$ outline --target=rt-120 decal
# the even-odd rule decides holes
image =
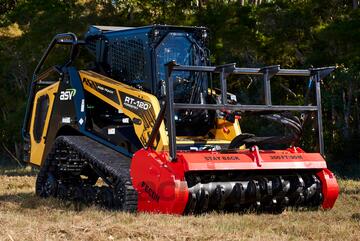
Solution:
[[[151,104],[145,101],[140,100],[136,98],[128,96],[125,96],[123,103],[124,106],[127,106],[133,109],[142,109],[146,111],[147,110],[151,107]]]
[[[155,122],[155,112],[153,107],[151,103],[147,101],[126,93],[119,91],[121,102],[124,108],[132,112],[138,116],[139,116],[141,120],[140,120],[139,124],[142,123],[144,124],[144,130],[140,139],[140,140],[144,146],[147,142]],[[136,124],[136,118],[133,118],[133,122]]]

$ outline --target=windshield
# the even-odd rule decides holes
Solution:
[[[163,41],[159,45],[156,50],[157,66],[157,74],[159,80],[165,80],[165,64],[171,61],[175,60],[177,64],[184,65],[193,65],[192,57],[193,59],[193,45],[184,33],[169,33]],[[189,72],[177,72],[177,76],[185,79],[189,79]]]
[[[169,33],[158,46],[156,49],[156,67],[158,82],[160,86],[160,95],[162,96],[166,93],[161,89],[165,87],[164,83],[166,82],[165,65],[171,61],[175,61],[178,65],[190,65],[201,66],[206,65],[206,59],[204,51],[196,43],[187,33]],[[174,71],[171,76],[171,80],[173,83],[174,103],[191,103],[195,104],[206,103],[208,79],[206,73],[186,71]],[[199,110],[177,110],[174,116],[178,130],[178,135],[203,135],[207,133],[212,124],[209,120],[209,116],[207,111]],[[189,123],[204,123],[194,129]]]
[[[191,38],[187,33],[172,32],[168,34],[156,48],[156,72],[159,83],[160,86],[164,86],[163,84],[166,78],[165,73],[165,64],[166,64],[173,60],[180,65],[195,65],[199,66],[204,65],[204,55],[203,51]],[[207,88],[207,79],[205,75],[199,73],[187,71],[175,71],[172,75],[174,86],[174,97],[176,102],[187,103],[200,103],[200,92],[205,91],[202,95],[205,96]]]

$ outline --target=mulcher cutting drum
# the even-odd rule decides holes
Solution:
[[[138,209],[144,211],[158,211],[168,213],[198,213],[216,210],[235,211],[253,210],[271,212],[278,212],[287,207],[304,208],[312,208],[321,206],[325,209],[332,208],[338,195],[338,186],[334,176],[326,167],[325,162],[320,154],[311,154],[300,152],[294,152],[294,148],[286,151],[260,151],[262,161],[260,165],[254,160],[257,154],[246,150],[236,153],[226,154],[214,152],[179,152],[177,162],[164,162],[161,155],[144,150],[137,152],[132,160],[131,173],[133,184],[139,195],[138,204]],[[281,156],[289,159],[298,158],[304,161],[273,161],[273,156]]]
[[[34,72],[23,128],[25,161],[40,168],[36,184],[36,194],[45,198],[50,196],[80,204],[94,204],[117,210],[155,212],[178,214],[195,214],[213,211],[240,212],[248,210],[263,212],[281,213],[287,207],[306,209],[322,207],[327,210],[333,207],[339,191],[335,177],[328,169],[322,155],[324,149],[322,133],[320,82],[333,71],[334,67],[303,69],[282,69],[277,65],[260,68],[239,68],[232,64],[211,67],[207,47],[208,29],[201,27],[183,27],[159,25],[141,27],[121,27],[91,26],[82,41],[73,33],[56,34]],[[304,106],[272,105],[271,80],[273,76],[297,76],[305,80],[290,81],[308,81]],[[227,92],[228,80],[231,75],[250,75],[263,81],[262,97],[264,105],[249,105],[238,102],[235,94]],[[248,118],[264,119],[284,128],[284,135],[258,136],[251,133],[242,133],[240,127],[242,114]],[[306,123],[316,119],[318,142],[318,152],[308,153],[297,147]],[[42,68],[48,56],[57,44],[70,47],[70,54],[65,63],[60,63],[45,70]],[[88,68],[78,69],[75,63],[76,58],[83,58],[82,62],[88,62]],[[93,59],[84,58],[81,51],[89,51]],[[273,149],[268,146],[280,146]]]

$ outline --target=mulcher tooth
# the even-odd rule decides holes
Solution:
[[[312,184],[311,187],[311,197],[309,197],[309,204],[313,206],[318,206],[322,201],[323,196],[321,190],[321,183],[319,179],[314,175],[311,175]]]
[[[277,195],[275,196],[282,197],[289,191],[290,187],[290,182],[286,180],[281,176],[279,176],[278,179],[279,183]]]
[[[284,205],[284,204],[288,202],[288,198],[285,198],[290,188],[290,182],[286,181],[282,176],[277,176],[279,177],[276,177],[272,180],[273,186],[272,192],[273,194],[270,204],[269,211],[273,211],[272,212],[280,209],[281,210]]]
[[[238,211],[239,211],[241,206],[240,201],[244,192],[244,189],[242,184],[238,182],[237,181],[234,186],[230,195],[232,199],[233,206],[233,210]]]
[[[269,202],[272,196],[273,191],[272,190],[272,182],[268,179],[265,177],[260,177],[256,180],[258,180],[260,187],[261,197],[261,201],[266,203]]]
[[[188,200],[189,198],[187,209],[187,213],[191,214],[195,212],[195,209],[197,202],[196,194],[191,192],[189,194]]]
[[[243,194],[244,190],[244,189],[242,184],[238,182],[236,182],[232,189],[232,191],[230,195],[231,199],[234,204],[239,204],[239,199],[240,201]]]
[[[223,185],[217,185],[217,187],[215,189],[214,193],[216,201],[218,205],[217,206],[218,210],[223,210],[223,209],[225,205],[225,189]]]
[[[259,181],[255,180],[253,180],[253,181],[255,185],[256,194],[255,197],[256,198],[255,201],[255,208],[258,209],[260,208],[261,204],[262,197],[261,193],[261,189]]]
[[[265,198],[265,199],[272,196],[273,194],[273,192],[272,181],[265,177],[260,177],[258,180],[259,182],[263,198]]]
[[[291,185],[289,180],[284,180],[283,185],[283,191],[284,193],[288,193],[290,189],[290,185]]]
[[[209,200],[209,195],[210,197],[208,190],[205,190],[207,189],[202,187],[199,191],[200,193],[201,191],[200,198],[200,202],[199,204],[201,212],[206,212],[208,210]]]
[[[274,193],[273,186],[273,182],[267,178],[265,177],[259,177],[258,180],[260,185],[261,199],[261,206],[258,207],[258,209],[263,210],[270,210],[276,203],[276,199],[273,198],[273,191]]]
[[[299,206],[303,204],[305,199],[304,193],[305,183],[303,179],[300,175],[296,175],[291,178],[291,183],[290,194],[289,199],[290,197],[290,204],[294,206]]]
[[[246,196],[245,200],[246,204],[248,204],[252,206],[257,204],[257,203],[261,201],[261,195],[259,182],[255,180],[250,180],[248,183],[246,190]]]
[[[252,181],[248,181],[245,186],[245,195],[243,199],[241,200],[243,201],[242,204],[247,205],[254,202],[255,200],[254,196],[256,195],[255,192],[257,191],[254,191],[255,189],[254,185]]]
[[[318,191],[320,184],[319,186],[318,179],[313,175],[309,176],[308,175],[306,179],[305,177],[306,188],[305,189],[305,201],[307,204],[311,204],[317,191]]]
[[[246,204],[246,195],[248,183],[243,183],[243,185],[242,183],[240,187],[241,191],[240,200],[239,200],[240,202],[239,203],[241,207],[242,205]]]

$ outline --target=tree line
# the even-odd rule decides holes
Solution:
[[[3,153],[21,159],[21,128],[29,85],[33,71],[43,52],[54,35],[61,32],[73,32],[82,36],[89,25],[141,26],[155,23],[205,26],[210,29],[209,47],[213,64],[236,62],[239,67],[255,67],[278,64],[285,68],[304,68],[335,65],[338,67],[335,73],[323,83],[323,98],[324,132],[327,156],[330,160],[359,165],[360,155],[360,84],[359,80],[360,58],[360,12],[357,0],[259,0],[255,1],[237,0],[194,0],[188,1],[174,0],[11,0],[0,0],[0,140]]]

